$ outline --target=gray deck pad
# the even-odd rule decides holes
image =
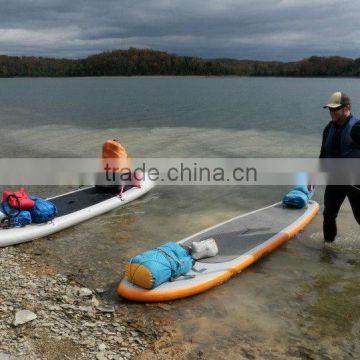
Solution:
[[[213,257],[197,260],[198,262],[211,263],[221,263],[235,259],[257,246],[263,243],[278,233],[290,224],[297,220],[300,216],[306,212],[306,208],[302,209],[296,209],[286,208],[281,204],[264,209],[258,212],[251,213],[245,216],[237,218],[201,233],[195,235],[181,244],[188,245],[193,242],[204,240],[210,238],[214,238],[219,248],[219,254]]]

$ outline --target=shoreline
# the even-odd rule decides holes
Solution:
[[[29,254],[22,252],[20,247],[0,248],[0,285],[2,289],[0,297],[0,359],[17,360],[48,359],[112,359],[116,360],[137,358],[150,359],[156,354],[156,358],[162,358],[161,352],[164,347],[158,344],[169,344],[175,331],[172,320],[145,316],[140,311],[130,312],[126,303],[111,301],[104,296],[105,289],[86,289],[70,276],[66,276],[49,266],[44,266],[43,261],[37,261],[33,258],[41,256],[41,252]]]

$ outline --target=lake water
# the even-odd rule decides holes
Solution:
[[[352,96],[354,114],[360,116],[360,81],[355,79],[237,78],[165,77],[143,78],[25,79],[0,79],[0,153],[2,157],[97,157],[103,141],[109,138],[119,138],[133,157],[318,157],[322,130],[329,120],[328,112],[321,108],[333,91],[342,90]],[[127,303],[132,310],[175,319],[180,335],[178,341],[191,341],[206,358],[223,359],[254,358],[357,358],[360,353],[360,298],[359,285],[360,263],[360,238],[359,229],[346,200],[339,217],[339,237],[333,245],[323,245],[321,214],[300,234],[277,251],[226,283],[204,294],[172,303],[171,311],[162,311],[155,307]],[[127,257],[165,242],[178,240],[202,229],[235,216],[279,201],[288,188],[272,186],[253,187],[247,186],[186,187],[158,186],[149,194],[128,206],[41,240],[19,246],[25,251],[46,253],[46,261],[90,287],[104,287],[110,299],[118,303],[124,302],[114,294]],[[44,196],[59,194],[69,188],[35,187],[30,190]],[[315,199],[322,204],[323,189],[319,187]]]

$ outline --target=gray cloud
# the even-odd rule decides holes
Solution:
[[[131,0],[79,0],[75,1],[61,0],[18,0],[6,1],[0,0],[0,53],[12,55],[35,55],[77,58],[105,50],[133,47],[152,48],[167,51],[181,55],[192,55],[204,57],[226,57],[277,60],[292,60],[314,55],[337,55],[353,57],[360,57],[360,36],[357,24],[360,13],[360,4],[347,0],[254,0]]]

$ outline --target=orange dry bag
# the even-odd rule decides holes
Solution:
[[[125,148],[118,140],[114,139],[115,140],[108,140],[103,144],[102,149],[102,165],[103,170],[108,169],[107,171],[110,171],[111,174],[115,174],[119,175],[122,174],[122,178],[128,179],[131,181],[131,185],[136,186],[141,186],[134,176],[132,168],[130,159]],[[129,174],[128,176],[125,174]]]
[[[131,172],[131,168],[130,163],[127,152],[123,146],[119,141],[115,140],[107,140],[102,147],[102,156],[104,168],[108,165],[108,167],[111,167],[111,171],[114,171],[118,173],[126,173]]]

